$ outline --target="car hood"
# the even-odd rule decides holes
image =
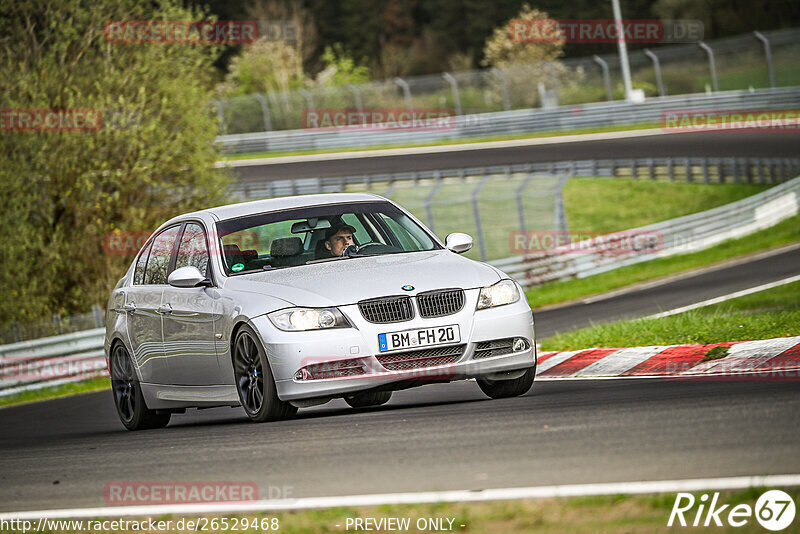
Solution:
[[[414,295],[421,292],[445,288],[477,288],[494,283],[501,279],[500,272],[488,265],[468,259],[446,250],[352,258],[230,277],[225,284],[226,289],[257,293],[279,298],[297,306],[317,307],[353,304],[363,299],[402,294]],[[413,290],[405,291],[401,288],[406,285],[414,286]]]

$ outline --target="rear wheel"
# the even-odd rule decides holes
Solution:
[[[297,407],[278,399],[276,386],[267,360],[265,351],[255,334],[250,327],[245,325],[238,332],[235,340],[233,352],[233,363],[237,389],[241,403],[248,417],[253,421],[258,423],[285,419],[295,415]]]
[[[128,430],[136,430],[165,427],[170,421],[171,413],[158,413],[147,408],[133,364],[128,352],[122,343],[118,343],[112,348],[111,361],[111,374],[112,392],[116,408],[121,421]]]
[[[494,399],[514,397],[522,395],[529,391],[533,384],[536,372],[536,366],[527,369],[523,375],[515,379],[507,380],[494,380],[476,379],[481,390],[488,396]]]
[[[343,400],[353,408],[360,408],[381,405],[389,401],[392,395],[392,391],[375,391],[373,392],[369,392],[357,394],[347,397]]]

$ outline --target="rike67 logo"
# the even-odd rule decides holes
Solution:
[[[734,506],[720,502],[720,494],[716,491],[711,498],[708,494],[703,494],[697,499],[691,493],[678,493],[667,524],[668,528],[674,525],[697,527],[728,526],[737,528],[747,525],[755,518],[759,525],[765,529],[772,531],[782,531],[793,523],[796,512],[796,506],[791,496],[782,490],[769,490],[762,494],[752,508],[749,504],[738,504]]]

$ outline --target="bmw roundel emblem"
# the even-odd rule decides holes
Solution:
[[[406,285],[402,286],[402,288],[404,291],[412,291],[415,289],[414,286],[410,285]]]

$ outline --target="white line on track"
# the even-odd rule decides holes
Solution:
[[[78,518],[148,516],[167,514],[184,515],[249,513],[260,511],[273,511],[341,507],[370,506],[446,502],[475,502],[501,500],[591,496],[598,495],[669,493],[712,490],[735,490],[756,487],[770,488],[796,486],[800,485],[800,474],[752,476],[715,478],[564,485],[473,490],[462,490],[299,498],[295,499],[267,500],[243,503],[217,503],[103,507],[1,513],[0,520],[48,518]]]
[[[723,302],[732,299],[748,295],[770,289],[795,282],[800,281],[800,275],[796,275],[791,277],[739,291],[703,301],[644,317],[643,319],[657,319],[673,315]]]

